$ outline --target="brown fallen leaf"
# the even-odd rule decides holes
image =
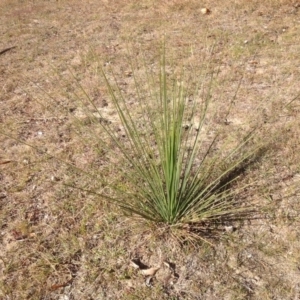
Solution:
[[[130,263],[132,267],[136,269],[140,269],[140,267],[138,263],[137,263],[133,260],[131,260]]]
[[[203,8],[200,10],[203,15],[207,15],[211,13],[211,10],[207,8]]]
[[[9,47],[4,49],[0,51],[0,55],[4,54],[4,53],[8,52],[8,51],[13,49],[17,47],[15,46],[11,46],[13,47]]]
[[[154,276],[156,273],[160,268],[161,267],[151,267],[153,268],[145,269],[141,270],[141,273],[146,276]]]
[[[15,240],[17,241],[26,239],[28,237],[28,233],[25,233],[20,230],[13,229],[11,232],[12,235]]]
[[[174,270],[173,269],[174,267],[168,262],[167,261],[163,261],[163,264],[170,269]]]
[[[152,282],[153,276],[147,276],[146,281],[145,279],[145,283],[147,287],[151,287],[152,286]]]
[[[0,165],[7,164],[13,162],[10,160],[6,160],[4,161],[0,161]]]
[[[52,285],[49,289],[50,291],[54,291],[58,289],[63,288],[71,284],[72,280],[72,279],[62,284],[56,284]]]
[[[132,259],[130,262],[131,266],[136,269],[142,269],[140,270],[147,269],[148,269],[148,266],[141,262],[140,259]]]

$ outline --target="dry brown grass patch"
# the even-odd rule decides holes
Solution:
[[[166,32],[170,52],[179,63],[184,60],[198,69],[214,44],[213,62],[220,67],[219,81],[216,90],[223,106],[242,75],[243,79],[237,103],[227,121],[231,130],[248,120],[255,120],[255,106],[265,107],[265,126],[278,135],[259,167],[251,170],[253,178],[259,178],[259,192],[251,195],[260,204],[265,204],[264,219],[250,221],[230,232],[224,232],[214,248],[204,244],[196,250],[192,247],[181,248],[165,239],[152,239],[149,232],[131,230],[117,210],[85,193],[65,187],[62,182],[80,180],[73,171],[49,158],[45,159],[31,149],[1,136],[0,165],[0,298],[7,299],[233,299],[299,299],[299,194],[299,160],[299,100],[295,100],[288,108],[284,106],[299,93],[299,8],[296,1],[209,1],[205,3],[197,1],[130,1],[88,1],[49,1],[41,3],[3,0],[0,5],[0,50],[14,45],[18,47],[0,55],[0,127],[28,142],[35,142],[84,166],[94,158],[89,149],[84,148],[68,130],[69,120],[63,115],[55,115],[37,104],[37,100],[47,106],[44,95],[32,83],[38,84],[54,95],[58,103],[64,103],[61,90],[52,78],[53,66],[65,77],[66,66],[71,64],[100,106],[102,90],[92,76],[95,62],[90,52],[91,47],[106,62],[120,69],[119,76],[128,70],[125,59],[129,39],[137,56],[146,51],[152,64],[162,35]],[[149,267],[154,267],[162,259],[174,264],[178,277],[167,277],[171,274],[165,265],[157,273],[150,288],[145,285],[146,278],[129,264],[132,258],[138,258]],[[210,15],[202,15],[200,11],[204,6],[212,10]],[[72,93],[73,85],[67,87]],[[101,166],[99,159],[95,166]]]

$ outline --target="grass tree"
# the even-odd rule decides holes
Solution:
[[[133,71],[133,78],[135,85],[136,99],[134,107],[122,92],[116,78],[110,80],[105,72],[101,70],[114,110],[117,114],[118,123],[124,133],[121,138],[110,122],[105,122],[102,110],[97,107],[79,83],[79,87],[85,96],[85,101],[78,97],[91,123],[101,127],[101,135],[96,136],[101,146],[110,152],[110,156],[120,157],[113,167],[117,179],[101,185],[101,191],[94,188],[93,193],[118,205],[133,219],[139,219],[169,230],[179,238],[186,236],[201,237],[201,233],[205,233],[221,223],[240,218],[254,211],[253,204],[243,203],[241,195],[249,184],[239,182],[242,174],[261,154],[262,146],[254,141],[257,131],[257,127],[249,129],[237,140],[233,141],[223,136],[221,128],[213,128],[214,124],[208,119],[214,118],[214,108],[210,109],[214,79],[213,71],[209,76],[199,76],[201,85],[183,75],[175,77],[167,71],[166,54],[162,53],[158,73],[147,71],[146,82],[142,84]],[[230,100],[226,114],[228,115],[236,95]],[[78,133],[83,128],[80,122]]]
[[[243,202],[242,195],[250,184],[241,179],[244,172],[262,153],[263,145],[255,140],[259,126],[249,129],[242,134],[238,134],[233,138],[222,131],[222,127],[213,122],[218,111],[213,102],[213,86],[215,82],[214,72],[209,69],[196,77],[193,73],[186,77],[183,71],[178,75],[169,71],[165,50],[162,51],[158,72],[147,70],[144,64],[146,79],[141,81],[135,73],[132,62],[132,81],[134,82],[135,98],[133,104],[123,93],[116,77],[100,68],[100,75],[104,80],[113,110],[117,118],[112,123],[104,114],[103,110],[97,106],[75,75],[71,72],[80,92],[72,94],[85,116],[84,121],[66,106],[58,106],[73,117],[74,131],[83,143],[92,148],[101,159],[106,152],[111,170],[105,173],[100,169],[94,168],[87,170],[50,153],[46,153],[78,171],[77,174],[93,179],[94,187],[77,184],[81,181],[72,180],[66,184],[93,194],[102,199],[108,200],[122,209],[130,219],[139,220],[157,226],[179,238],[201,237],[221,224],[247,216],[255,210],[252,204]],[[227,117],[236,98],[236,93],[229,102],[225,114]],[[124,132],[120,137],[119,131]],[[117,123],[119,130],[115,130]],[[40,151],[38,147],[32,146]],[[92,141],[87,136],[92,137]]]

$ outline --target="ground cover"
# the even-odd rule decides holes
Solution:
[[[300,60],[299,25],[300,4],[296,1],[196,1],[76,1],[3,1],[0,5],[0,88],[0,130],[29,144],[36,144],[40,151],[0,134],[0,229],[0,294],[3,299],[294,299],[299,298],[299,175],[299,80]],[[112,179],[115,175],[113,167],[95,152],[96,143],[86,144],[72,130],[75,116],[86,129],[92,127],[76,100],[75,94],[84,97],[70,73],[69,68],[108,120],[115,120],[115,113],[110,103],[105,86],[98,78],[99,63],[107,72],[112,67],[122,92],[132,102],[133,112],[137,99],[133,87],[133,79],[127,53],[154,70],[159,60],[158,51],[164,35],[166,40],[166,52],[178,69],[184,64],[192,70],[200,70],[205,66],[219,71],[213,87],[213,106],[218,112],[212,121],[214,125],[224,128],[224,133],[236,134],[254,124],[261,124],[258,138],[268,140],[268,149],[259,162],[248,169],[243,180],[255,184],[243,194],[243,201],[259,206],[261,210],[256,219],[224,225],[217,237],[198,245],[181,245],[164,235],[158,235],[156,228],[141,228],[140,224],[129,223],[115,206],[83,191],[66,187],[65,183],[91,188],[91,183],[69,166],[43,154],[45,150],[73,163]],[[239,85],[239,91],[229,115],[224,114]],[[145,75],[142,67],[137,73],[142,81]],[[85,138],[90,138],[88,129]]]

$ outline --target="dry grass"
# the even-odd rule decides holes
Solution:
[[[89,186],[73,169],[1,135],[0,162],[0,299],[300,299],[299,244],[300,149],[299,144],[300,113],[299,98],[291,102],[299,93],[299,53],[300,7],[298,1],[205,1],[112,1],[27,1],[7,0],[0,3],[0,51],[13,46],[17,47],[0,54],[0,129],[73,162],[79,167],[90,167],[108,177],[114,174],[108,163],[95,155],[92,149],[79,141],[77,136],[69,130],[73,122],[61,107],[71,102],[75,87],[67,72],[67,65],[72,68],[97,105],[110,113],[104,87],[99,84],[95,72],[98,61],[93,54],[98,56],[105,66],[112,65],[126,95],[135,101],[130,77],[127,56],[127,49],[140,60],[145,53],[148,65],[157,63],[157,51],[163,34],[167,35],[168,53],[180,65],[184,63],[198,70],[209,57],[212,65],[221,69],[214,89],[215,103],[222,109],[233,94],[242,76],[242,81],[236,104],[227,120],[220,112],[214,121],[217,125],[225,123],[229,131],[238,133],[239,128],[257,122],[265,123],[261,134],[276,136],[262,161],[251,170],[247,180],[257,181],[256,191],[248,190],[244,200],[263,205],[262,218],[224,229],[218,240],[212,240],[214,247],[206,245],[180,247],[167,238],[157,238],[154,229],[145,230],[129,225],[114,207],[81,191],[69,189],[63,183],[78,183]],[[138,259],[150,268],[164,261],[174,264],[175,270],[163,265],[148,287],[142,274],[131,266],[131,259]],[[52,70],[56,70],[65,79],[57,82]],[[202,16],[200,9],[207,6],[212,14]],[[51,101],[37,86],[53,96]],[[73,112],[79,111],[74,102]]]

